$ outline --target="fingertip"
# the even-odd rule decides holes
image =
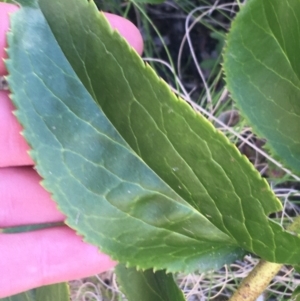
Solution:
[[[40,286],[88,277],[108,270],[114,267],[116,264],[109,256],[99,252],[98,248],[89,244],[83,242],[81,237],[77,236],[74,231],[66,227],[56,227],[42,230],[17,234],[0,234],[1,257],[5,259],[0,261],[0,267],[1,273],[6,277],[0,277],[0,298],[6,297],[15,294]]]
[[[51,195],[40,185],[41,178],[32,167],[12,167],[10,168],[0,168],[0,228],[15,227],[13,226],[59,222],[65,220],[65,216],[57,209],[57,204],[51,199]]]
[[[0,3],[0,59],[0,74],[5,74],[6,70],[4,60],[7,56],[5,49],[7,47],[6,38],[6,33],[9,28],[9,14],[18,10],[18,6],[12,4],[4,3]]]
[[[143,39],[141,34],[137,27],[131,22],[123,17],[108,13],[104,13],[109,22],[112,27],[113,28],[117,30],[127,41],[137,52],[137,53],[141,55],[143,51]]]

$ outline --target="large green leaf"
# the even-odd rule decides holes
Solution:
[[[99,246],[113,258],[146,268],[154,266],[174,270],[187,270],[212,268],[233,260],[242,253],[232,239],[211,223],[200,213],[184,200],[165,183],[136,155],[115,129],[88,93],[64,57],[35,1],[24,1],[26,5],[12,18],[12,34],[8,35],[10,45],[8,66],[10,74],[9,81],[14,94],[12,98],[19,110],[16,114],[25,127],[24,135],[33,148],[31,155],[37,163],[37,170],[45,179],[43,185],[53,193],[53,198],[58,201],[61,210],[68,215],[67,223],[84,236],[86,240]],[[83,0],[76,4],[96,9]],[[67,2],[70,6],[75,10],[74,1]]]
[[[138,271],[134,268],[126,268],[124,265],[120,264],[116,267],[117,280],[121,286],[121,290],[129,301],[141,301],[139,300],[148,301],[186,301],[183,294],[175,282],[173,276],[170,274],[166,274],[165,271],[160,271],[154,272],[151,270],[142,271]]]
[[[22,293],[9,297],[0,299],[0,301],[55,301],[69,301],[70,297],[69,288],[67,283],[59,283],[57,284],[49,285],[45,286],[35,289],[30,290],[26,292]],[[5,275],[1,275],[4,276],[5,278]]]
[[[27,1],[21,0],[22,8],[11,19],[12,30],[8,37],[9,45],[7,66],[10,74],[8,80],[13,93],[12,98],[18,110],[16,114],[24,128],[24,136],[33,148],[31,155],[37,164],[37,169],[44,179],[43,184],[52,193],[60,208],[68,216],[67,223],[85,238],[119,261],[145,269],[154,267],[171,271],[215,268],[240,256],[243,252],[242,248],[255,253],[270,261],[300,263],[300,239],[285,231],[278,225],[268,219],[267,214],[281,209],[280,203],[271,192],[267,184],[234,146],[205,119],[184,102],[173,95],[169,88],[138,56],[116,32],[111,30],[103,15],[98,13],[93,3],[80,0]]]
[[[224,68],[226,76],[227,85],[234,99],[257,133],[266,138],[271,149],[287,164],[298,173],[300,172],[300,68],[299,60],[300,44],[299,36],[300,32],[300,0],[249,0],[238,15],[233,24],[227,40],[227,46],[224,56]]]

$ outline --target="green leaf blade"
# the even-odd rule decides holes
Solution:
[[[202,116],[192,110],[189,105],[174,96],[170,90],[133,52],[103,20],[96,10],[92,13],[88,5],[77,10],[78,14],[70,16],[64,13],[64,9],[59,10],[60,15],[53,19],[55,8],[54,2],[41,1],[41,5],[52,31],[57,39],[68,60],[81,80],[100,105],[106,115],[122,136],[133,149],[158,175],[184,199],[197,209],[221,230],[240,243],[243,248],[268,256],[269,260],[275,260],[276,256],[273,252],[282,253],[279,243],[277,251],[274,235],[279,242],[285,235],[281,228],[268,220],[265,215],[281,210],[281,205],[270,191],[266,183],[228,140],[214,129]],[[72,45],[78,45],[82,39],[78,34],[81,25],[69,27],[68,24],[74,24],[76,19],[87,28],[99,23],[101,27],[93,26],[94,33],[85,37],[84,47],[79,47],[75,50]],[[59,29],[67,27],[70,34],[67,40],[61,37]],[[296,245],[297,239],[290,237]],[[82,17],[90,14],[89,18]],[[105,89],[110,93],[104,94]],[[124,53],[129,53],[125,58]]]
[[[12,26],[19,36],[10,34],[8,38],[12,47],[7,64],[11,74],[9,80],[14,93],[12,97],[18,109],[16,115],[25,127],[24,135],[33,147],[31,155],[37,163],[37,170],[45,178],[43,185],[53,193],[53,198],[57,200],[60,208],[68,216],[67,223],[85,237],[86,240],[99,246],[116,259],[146,268],[155,267],[173,270],[193,270],[198,267],[205,269],[221,265],[242,253],[231,238],[219,230],[202,215],[179,196],[154,173],[132,150],[110,123],[80,82],[58,47],[39,9],[30,7],[20,10],[12,22]],[[32,28],[24,27],[23,23],[34,19],[37,23]],[[181,261],[183,256],[187,256],[186,262]],[[225,255],[219,259],[219,254]]]
[[[151,270],[142,271],[138,271],[134,268],[127,268],[123,265],[119,264],[116,268],[116,273],[118,282],[120,283],[122,292],[126,295],[126,298],[130,301],[141,301],[139,300],[148,301],[186,301],[183,294],[175,282],[173,276],[170,274],[166,274],[165,271],[158,271],[154,272]]]
[[[41,287],[36,289],[36,301],[50,301],[54,300],[59,301],[66,301],[70,300],[70,294],[69,287],[68,283],[57,283],[59,284],[54,284],[46,286]]]
[[[55,284],[44,286],[34,289],[18,294],[8,297],[0,299],[0,301],[54,301],[52,300],[59,301],[69,301],[70,299],[70,293],[68,283],[58,283],[56,284]]]
[[[23,7],[12,19],[12,32],[9,36],[9,60],[7,64],[10,75],[8,79],[13,92],[12,98],[18,110],[16,114],[25,128],[24,135],[33,148],[31,155],[37,163],[37,169],[44,179],[43,185],[52,193],[60,208],[68,217],[67,223],[89,242],[98,246],[116,260],[145,269],[153,267],[170,271],[188,271],[216,268],[243,255],[245,249],[271,261],[286,262],[286,250],[282,249],[282,241],[291,245],[288,263],[299,262],[300,239],[286,232],[278,225],[268,220],[267,214],[281,209],[280,203],[271,192],[266,183],[232,144],[209,123],[184,102],[173,95],[168,87],[141,60],[116,33],[111,30],[102,15],[98,13],[92,2],[80,1],[39,1],[42,11],[38,5],[29,9],[25,0]]]
[[[235,210],[227,204],[239,204],[240,195],[249,196],[249,201],[244,200],[245,205],[257,202],[257,207],[263,206],[263,210],[268,214],[281,209],[281,205],[270,193],[265,182],[261,180],[256,172],[250,180],[256,183],[243,185],[249,181],[248,172],[253,173],[254,169],[238,152],[223,135],[219,134],[205,119],[191,109],[189,105],[175,97],[166,84],[159,79],[152,70],[143,63],[109,26],[97,12],[91,12],[91,8],[86,5],[77,10],[79,14],[67,15],[62,7],[59,11],[60,15],[56,15],[52,18],[56,10],[53,2],[41,1],[42,8],[53,32],[68,60],[81,80],[100,105],[106,115],[122,136],[143,160],[167,183],[180,195],[194,207],[205,215],[210,217],[225,232],[229,232],[224,225],[222,213],[230,216],[238,221],[243,221],[243,210]],[[85,37],[85,46],[79,47],[75,50],[72,45],[78,45],[82,39],[78,34],[81,25],[67,28],[70,36],[63,38],[60,34],[59,28],[64,28],[82,18],[81,24],[90,25],[100,23],[101,27],[93,27],[95,33]],[[262,194],[260,199],[271,198],[270,202],[258,202],[251,198],[252,190],[256,190],[253,194]],[[130,52],[132,56],[124,57],[124,53]],[[87,14],[91,14],[90,18],[84,18]],[[233,171],[233,163],[238,167]],[[110,92],[106,94],[102,92],[106,90]],[[82,10],[86,13],[81,15]]]
[[[276,155],[280,157],[288,166],[299,174],[300,168],[300,143],[299,134],[300,126],[300,107],[299,103],[300,87],[300,69],[297,60],[300,47],[298,36],[300,31],[299,24],[299,17],[300,5],[298,1],[263,1],[251,0],[242,10],[232,25],[232,29],[228,37],[228,45],[224,54],[224,69],[229,89],[240,108],[258,134],[267,138],[268,145]]]

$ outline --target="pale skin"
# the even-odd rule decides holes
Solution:
[[[99,252],[97,248],[82,241],[81,237],[77,236],[74,231],[66,226],[18,234],[0,234],[0,269],[1,273],[0,280],[0,298],[12,295],[33,288],[44,285],[81,278],[100,273],[114,267],[116,263],[106,255]],[[65,219],[64,215],[57,210],[54,202],[49,195],[39,184],[40,178],[33,168],[34,164],[28,154],[29,147],[20,133],[22,129],[12,112],[14,108],[7,91],[0,91],[0,228],[38,223],[55,222],[60,222]],[[117,29],[138,53],[142,53],[143,45],[142,38],[136,27],[128,21],[115,15],[105,14],[112,27]],[[18,9],[15,5],[0,3],[0,63],[0,76],[7,74],[3,60],[6,56],[4,48],[7,48],[5,34],[9,27],[9,19],[8,14]]]

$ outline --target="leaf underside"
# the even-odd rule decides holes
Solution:
[[[138,56],[117,33],[110,28],[103,14],[98,13],[93,3],[79,0],[27,1],[21,0],[22,8],[11,17],[11,32],[7,35],[9,44],[7,66],[9,73],[8,80],[12,93],[11,97],[17,109],[15,113],[24,128],[23,135],[32,147],[30,154],[36,163],[37,170],[44,179],[43,186],[50,192],[60,208],[67,216],[67,223],[89,242],[98,246],[116,260],[144,269],[150,268],[189,272],[197,269],[204,270],[216,268],[243,255],[245,250],[255,253],[267,260],[292,264],[300,262],[300,240],[267,218],[268,214],[281,209],[281,205],[252,166],[222,134],[215,130],[211,124],[183,101],[175,97],[167,86]]]
[[[250,0],[242,9],[233,23],[227,41],[227,45],[224,55],[224,69],[228,88],[243,114],[249,121],[257,133],[267,139],[267,144],[272,151],[297,173],[300,174],[300,135],[300,67],[299,63],[300,41],[300,2],[293,0]]]

